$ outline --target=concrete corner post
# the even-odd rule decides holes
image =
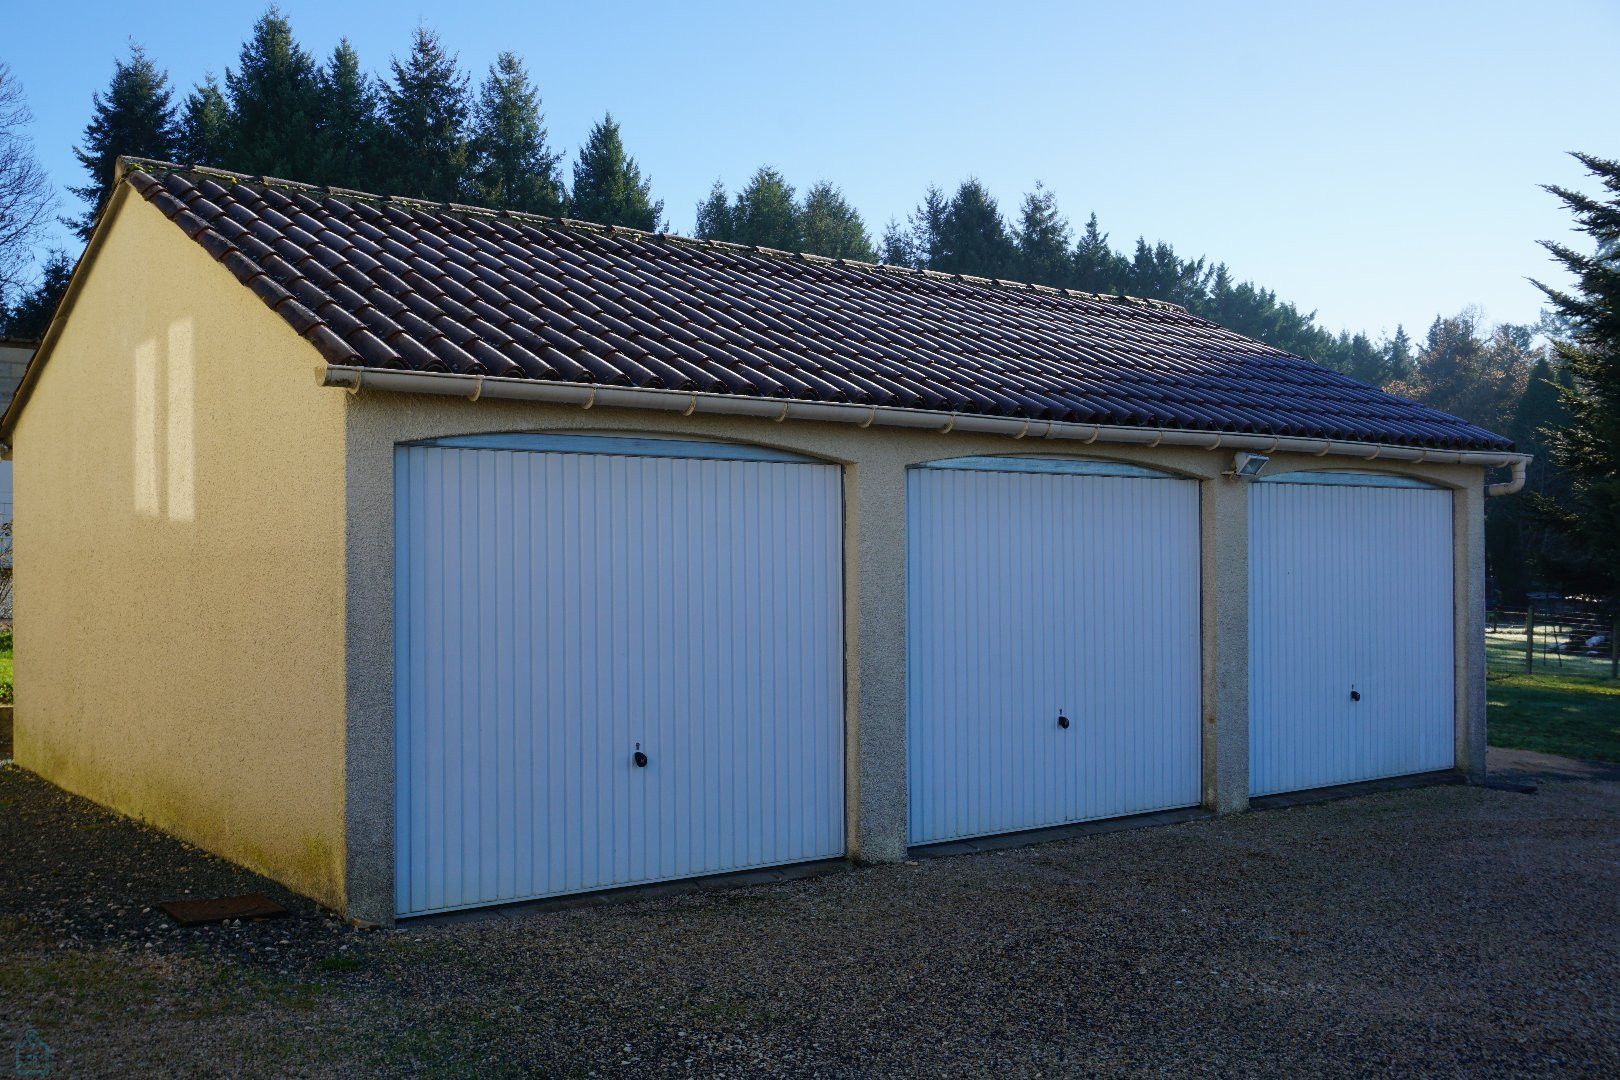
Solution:
[[[1217,476],[1201,482],[1203,723],[1203,806],[1222,814],[1247,810],[1249,801],[1248,697],[1249,609],[1248,495],[1250,483]]]
[[[905,508],[906,464],[900,456],[878,455],[846,470],[846,678],[848,682],[846,730],[847,787],[846,798],[850,856],[865,863],[904,860],[907,849],[906,679],[906,535]]]
[[[1487,730],[1486,725],[1485,617],[1486,611],[1485,580],[1484,496],[1482,483],[1474,483],[1453,490],[1454,586],[1456,639],[1455,643],[1456,699],[1456,768],[1470,783],[1482,783],[1486,777]]]

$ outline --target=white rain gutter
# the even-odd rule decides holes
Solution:
[[[1155,447],[1166,446],[1344,456],[1376,460],[1512,467],[1510,481],[1486,486],[1487,496],[1511,495],[1522,488],[1530,456],[1503,451],[1437,450],[1397,445],[1175,429],[1100,425],[1058,421],[1030,420],[906,408],[556,382],[511,378],[327,365],[321,383],[357,392],[363,388],[392,392],[433,394],[477,399],[500,398],[577,405],[586,410],[598,406],[765,418],[780,422],[788,419],[929,430],[944,433],[956,431],[1004,435],[1017,440],[1028,438]]]

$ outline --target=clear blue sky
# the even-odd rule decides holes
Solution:
[[[1492,321],[1533,321],[1541,304],[1525,276],[1555,274],[1535,240],[1569,237],[1567,214],[1537,184],[1585,182],[1567,149],[1620,157],[1620,7],[1611,0],[1459,3],[945,3],[423,3],[283,0],[300,41],[320,58],[346,35],[375,72],[406,50],[418,18],[435,29],[478,77],[502,48],[520,52],[542,90],[552,140],[572,156],[594,120],[611,108],[677,231],[690,231],[694,205],[718,176],[734,191],[761,162],[776,165],[800,188],[825,177],[841,185],[878,237],[890,216],[905,216],[930,182],[950,187],[971,174],[985,180],[1009,215],[1037,178],[1053,189],[1077,227],[1093,209],[1119,247],[1140,236],[1171,241],[1182,255],[1209,254],[1339,328],[1388,331],[1401,321],[1418,335],[1435,315],[1478,304]],[[180,90],[232,64],[261,4],[0,0],[0,52],[30,95],[39,154],[59,185],[81,180],[70,150],[87,121],[90,101],[133,36],[167,69]]]

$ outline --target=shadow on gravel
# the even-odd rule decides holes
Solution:
[[[1416,789],[756,886],[393,931],[358,931],[271,883],[9,769],[0,769],[0,1024],[0,1050],[31,1025],[52,1048],[53,1075],[304,1075],[910,1075],[1032,1073],[1111,1075],[1619,1074],[1620,786],[1605,780],[1544,779],[1534,798],[1462,785]],[[180,930],[156,910],[156,902],[259,891],[292,909],[283,920]]]

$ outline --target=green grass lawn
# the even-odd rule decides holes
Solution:
[[[1532,675],[1521,673],[1491,673],[1487,686],[1488,716],[1488,740],[1491,745],[1524,749],[1586,759],[1620,761],[1620,682],[1538,672]]]
[[[1620,761],[1620,682],[1610,677],[1611,665],[1608,657],[1567,656],[1545,652],[1540,639],[1534,658],[1534,674],[1525,672],[1523,631],[1487,634],[1487,659],[1488,741],[1494,745],[1596,760]]]
[[[1545,652],[1544,642],[1538,637],[1534,660],[1535,674],[1563,677],[1608,678],[1611,672],[1611,661],[1607,655],[1596,657]],[[1525,672],[1523,631],[1486,634],[1487,669],[1492,674],[1521,674]]]

